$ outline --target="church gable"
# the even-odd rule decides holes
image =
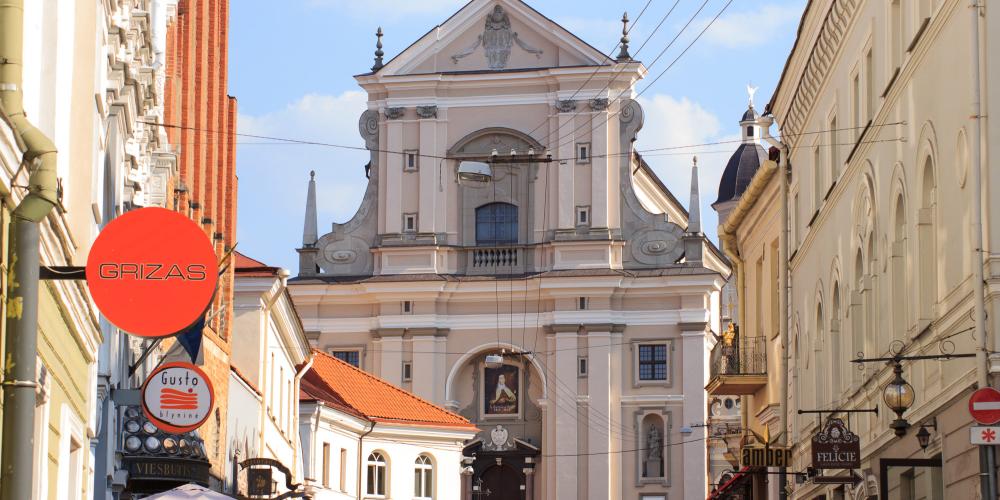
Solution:
[[[605,55],[519,0],[473,0],[444,23],[431,31],[387,64],[379,73],[387,75],[514,70],[518,69],[597,65],[607,61]]]

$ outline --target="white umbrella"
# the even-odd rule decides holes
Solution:
[[[146,500],[231,500],[233,497],[219,493],[199,485],[191,484],[186,484],[171,490],[146,497]]]

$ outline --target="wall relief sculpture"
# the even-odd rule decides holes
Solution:
[[[627,268],[660,267],[672,265],[683,255],[684,249],[683,243],[684,229],[668,220],[665,214],[652,214],[640,202],[635,192],[633,181],[634,161],[641,161],[633,154],[622,154],[619,161],[622,228],[623,238],[628,242],[625,256],[629,259],[625,264]],[[643,124],[644,117],[642,109],[636,100],[626,99],[621,102],[621,110],[619,114],[620,128],[620,143],[623,150],[631,152],[637,135]]]
[[[320,250],[316,258],[316,263],[325,274],[340,275],[372,275],[374,268],[371,250],[377,235],[377,205],[378,185],[379,113],[374,110],[366,110],[359,119],[359,133],[365,141],[365,146],[370,152],[370,166],[368,184],[362,202],[354,216],[347,222],[342,224],[334,223],[332,231],[319,238],[316,245]]]
[[[540,58],[543,50],[534,47],[520,39],[517,33],[512,31],[510,18],[500,5],[496,5],[492,11],[486,16],[484,31],[472,45],[451,56],[452,61],[457,64],[459,60],[472,54],[482,45],[489,70],[501,70],[507,67],[512,47],[515,43],[523,50]]]

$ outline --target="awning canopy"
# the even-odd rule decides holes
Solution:
[[[199,485],[191,484],[186,484],[170,490],[147,497],[146,500],[231,500],[233,497],[219,493]]]
[[[745,484],[746,479],[751,479],[752,475],[750,471],[751,467],[744,467],[735,473],[731,479],[721,485],[710,494],[707,500],[720,500],[728,497],[728,494],[736,492],[736,488],[740,485]]]

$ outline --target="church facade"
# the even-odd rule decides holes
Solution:
[[[723,257],[701,232],[697,171],[693,166],[690,210],[676,200],[636,150],[644,112],[632,95],[647,69],[630,56],[626,36],[614,60],[519,0],[474,0],[386,63],[379,47],[372,71],[355,77],[368,96],[368,109],[360,116],[359,129],[370,155],[367,190],[355,217],[320,234],[316,213],[317,190],[327,178],[309,180],[299,273],[288,285],[312,345],[472,421],[480,432],[465,445],[464,499],[489,490],[493,499],[655,499],[706,498],[706,436],[708,355],[719,331],[719,296],[729,270]],[[387,497],[408,496],[413,489],[397,482],[404,491],[384,493]]]

